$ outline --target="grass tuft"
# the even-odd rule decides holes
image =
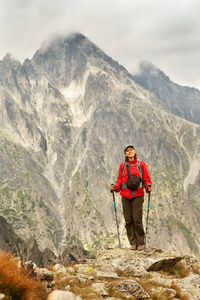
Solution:
[[[182,293],[181,289],[178,285],[173,282],[172,283],[171,288],[175,290],[177,294],[176,295],[177,298],[183,300],[190,300],[190,297],[187,295]]]
[[[163,277],[171,276],[175,278],[183,278],[187,277],[190,273],[190,270],[183,264],[185,263],[179,262],[174,265],[165,266],[165,269],[164,267],[161,273]]]
[[[200,275],[200,264],[199,263],[195,263],[197,264],[194,264],[193,268],[193,272],[196,274]]]
[[[16,300],[36,300],[40,299],[43,300],[47,298],[44,285],[40,282],[37,281],[30,277],[29,271],[20,268],[16,260],[10,253],[0,252],[0,289],[1,293],[4,293],[7,297],[11,297]]]

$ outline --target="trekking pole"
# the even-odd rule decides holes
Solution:
[[[148,199],[148,204],[147,213],[146,224],[146,228],[145,243],[145,249],[146,247],[147,237],[148,223],[148,219],[150,204],[150,196],[151,192],[149,192]],[[151,185],[148,186],[151,187]]]
[[[116,207],[115,198],[114,191],[112,190],[109,191],[113,194],[113,199],[115,214],[116,222],[117,226],[117,230],[119,243],[119,248],[121,248],[120,236],[119,235],[119,226],[117,216],[117,211]]]

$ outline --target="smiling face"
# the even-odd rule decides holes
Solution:
[[[134,159],[135,154],[135,150],[131,147],[127,147],[125,151],[125,155],[127,156],[129,161],[133,161]]]

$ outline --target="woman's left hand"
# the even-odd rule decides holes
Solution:
[[[149,192],[150,192],[154,189],[150,186],[149,185],[147,189],[148,191]]]
[[[111,184],[110,187],[111,190],[114,191],[116,190],[116,186],[113,184]]]

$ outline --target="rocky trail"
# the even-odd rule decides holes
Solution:
[[[175,299],[200,299],[200,263],[193,257],[185,255],[178,255],[177,253],[169,252],[154,248],[148,248],[141,251],[135,251],[127,249],[106,249],[99,252],[94,260],[86,260],[82,263],[74,264],[74,266],[66,268],[54,266],[55,277],[60,279],[58,287],[70,290],[84,299]],[[57,299],[51,295],[48,299]],[[68,299],[63,297],[58,299]]]
[[[200,299],[200,264],[197,259],[192,256],[184,255],[180,255],[174,252],[165,251],[157,248],[147,248],[141,251],[135,251],[128,249],[117,249],[111,248],[100,250],[94,259],[85,259],[66,265],[59,263],[52,265],[47,268],[39,268],[31,261],[25,263],[25,268],[29,269],[33,277],[45,283],[48,300],[63,300],[72,299],[76,300],[85,299],[107,299],[111,300],[124,299],[181,299],[185,300],[196,299]]]

